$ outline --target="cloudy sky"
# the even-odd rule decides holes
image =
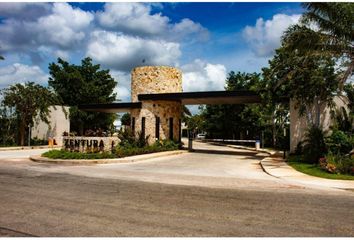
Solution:
[[[141,65],[167,65],[179,67],[183,73],[183,91],[223,90],[226,76],[229,71],[260,72],[280,44],[280,36],[289,25],[297,22],[303,10],[299,3],[149,3],[63,3],[0,3],[0,54],[6,58],[0,62],[0,88],[6,87],[10,84],[33,81],[46,86],[48,78],[48,65],[59,57],[78,65],[83,57],[89,56],[103,67],[111,70],[111,74],[118,82],[118,98],[124,101],[130,101],[130,71],[133,67]]]

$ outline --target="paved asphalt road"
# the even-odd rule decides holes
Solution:
[[[102,177],[104,173],[119,174],[129,172],[130,176],[144,170],[149,170],[151,175],[159,174],[165,168],[172,168],[168,174],[178,178],[190,177],[193,171],[185,166],[186,162],[179,158],[181,166],[176,162],[171,163],[166,159],[121,166],[112,172],[107,171],[108,165],[104,167],[97,166],[90,168],[102,174],[81,174],[87,168],[71,166],[67,167],[54,165],[33,163],[25,159],[1,159],[0,164],[0,236],[97,236],[235,236],[354,236],[354,193],[348,191],[285,187],[280,191],[273,188],[277,186],[288,186],[288,183],[280,183],[275,178],[272,186],[270,176],[263,176],[253,164],[244,163],[243,168],[254,168],[249,176],[242,175],[237,179],[237,172],[229,171],[229,178],[238,183],[227,189],[195,186],[186,186],[127,180],[132,178],[122,178],[109,176]],[[199,170],[195,173],[201,179],[211,179],[215,181],[227,181],[221,176],[223,169],[218,167],[215,176],[210,176],[211,172],[207,167],[204,173],[200,167],[204,165],[199,155],[192,155],[191,164]],[[225,163],[236,155],[224,152],[224,155],[216,155]],[[204,154],[205,158],[217,159],[215,154]],[[261,181],[267,182],[268,187],[262,188]],[[255,182],[252,188],[246,187]],[[214,164],[212,168],[216,168],[218,164]],[[245,157],[240,155],[240,161]],[[157,172],[151,172],[154,168]],[[255,161],[256,157],[250,161]]]

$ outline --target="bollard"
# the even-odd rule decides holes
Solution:
[[[258,150],[260,149],[260,141],[258,140],[256,140],[255,145],[255,149]]]
[[[190,136],[189,135],[188,142],[188,151],[192,152],[193,150],[192,141],[193,143],[193,138]]]
[[[53,147],[53,139],[52,138],[48,138],[48,143],[49,147]]]

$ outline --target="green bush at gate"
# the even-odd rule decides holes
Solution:
[[[173,141],[168,140],[156,141],[153,145],[148,145],[148,140],[149,136],[145,136],[139,132],[136,138],[129,129],[124,131],[120,131],[118,136],[120,140],[119,144],[112,152],[92,153],[88,153],[72,152],[64,150],[52,150],[42,154],[42,156],[54,159],[99,159],[116,158],[120,158],[137,155],[160,152],[176,150],[180,148],[179,144]]]
[[[308,174],[320,177],[336,179],[347,179],[354,180],[354,150],[354,137],[351,130],[349,131],[343,131],[334,127],[329,135],[320,128],[312,126],[307,130],[304,142],[299,144],[296,151],[296,155],[288,157],[288,163],[297,170]]]

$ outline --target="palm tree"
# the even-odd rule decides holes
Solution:
[[[342,74],[339,80],[340,87],[342,88],[347,79],[352,76],[354,67],[354,31],[353,27],[354,19],[354,4],[348,3],[313,2],[311,3],[304,3],[302,4],[307,10],[302,17],[299,25],[291,26],[285,33],[283,37],[283,42],[286,47],[300,51],[305,51],[311,54],[327,54],[342,60],[346,60],[344,66],[346,69]]]

